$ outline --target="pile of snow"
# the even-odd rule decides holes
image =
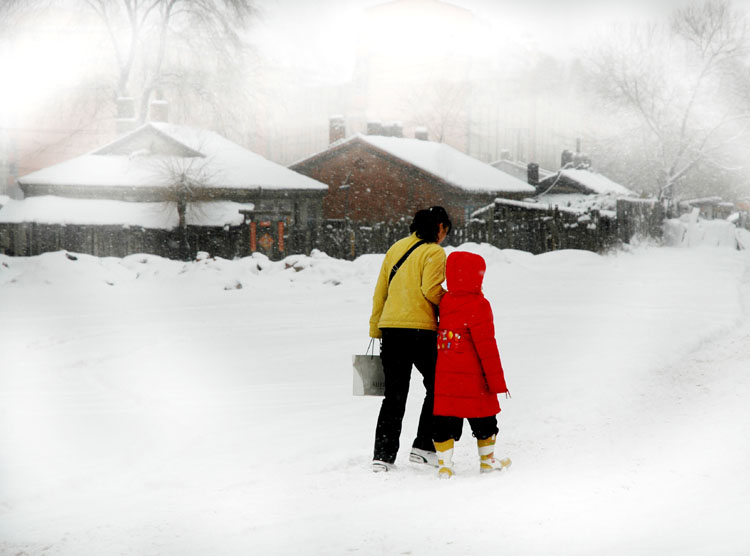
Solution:
[[[456,478],[438,482],[434,470],[407,462],[424,389],[414,373],[396,470],[374,475],[369,466],[380,398],[353,398],[351,355],[366,350],[372,292],[383,255],[369,255],[348,263],[319,253],[273,261],[258,255],[232,261],[201,256],[188,264],[146,255],[107,259],[62,252],[26,258],[0,258],[0,554],[79,555],[83,554],[184,555],[225,554],[523,554],[628,555],[633,554],[730,555],[750,553],[745,523],[750,495],[747,462],[750,458],[750,325],[750,263],[747,252],[729,248],[660,248],[645,246],[605,256],[577,250],[537,255],[467,243],[460,248],[484,255],[487,262],[484,291],[494,310],[497,339],[513,398],[502,398],[498,452],[514,459],[509,473],[479,476],[475,444],[467,427],[456,449]]]
[[[65,288],[89,290],[105,286],[123,286],[160,288],[168,281],[172,287],[219,289],[239,289],[255,286],[259,280],[269,280],[277,284],[292,283],[313,286],[327,285],[336,286],[344,282],[355,283],[369,283],[372,277],[378,273],[383,255],[365,255],[352,262],[333,258],[315,249],[311,255],[292,255],[280,261],[272,261],[259,252],[241,259],[227,260],[201,251],[193,262],[176,261],[149,254],[134,254],[123,258],[111,257],[97,257],[85,254],[58,251],[31,257],[11,257],[0,254],[0,286],[11,285],[18,287],[43,284]]]
[[[681,247],[709,246],[722,247],[728,247],[745,250],[750,249],[750,231],[737,227],[731,222],[724,220],[705,220],[699,218],[699,211],[696,207],[691,213],[685,214],[676,219],[670,219],[665,222],[665,243],[670,246]]]

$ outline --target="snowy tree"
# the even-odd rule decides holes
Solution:
[[[728,0],[712,0],[701,4],[693,4],[676,10],[668,23],[635,24],[627,30],[618,29],[596,49],[589,59],[590,72],[596,91],[610,108],[620,108],[622,112],[635,118],[637,125],[630,127],[626,119],[619,122],[621,139],[627,129],[626,143],[642,145],[645,155],[640,167],[646,169],[657,186],[660,198],[671,197],[677,185],[698,166],[709,164],[726,170],[736,164],[728,147],[747,134],[750,115],[748,101],[741,98],[744,89],[738,86],[741,79],[746,79],[738,68],[748,55],[748,27],[744,14],[735,10]]]

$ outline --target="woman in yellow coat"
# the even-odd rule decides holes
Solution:
[[[388,471],[394,464],[399,447],[399,441],[409,388],[412,365],[422,374],[426,393],[421,412],[416,438],[413,442],[410,461],[438,466],[432,439],[432,425],[435,373],[437,354],[437,307],[445,290],[441,287],[445,277],[445,252],[440,245],[450,230],[452,224],[444,207],[433,207],[417,212],[410,227],[411,235],[394,243],[385,255],[373,296],[373,308],[370,320],[370,337],[381,338],[381,354],[385,375],[385,394],[377,420],[373,460],[373,472]]]

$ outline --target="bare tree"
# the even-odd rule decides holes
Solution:
[[[672,197],[676,185],[700,164],[711,164],[723,168],[732,167],[726,147],[747,133],[750,119],[747,102],[741,102],[727,85],[741,77],[735,70],[736,64],[745,59],[748,52],[748,28],[744,14],[733,9],[729,0],[711,0],[700,4],[695,4],[675,10],[668,25],[656,23],[632,26],[628,31],[618,30],[590,57],[591,74],[598,93],[612,107],[619,107],[639,121],[638,131],[647,139],[647,167],[658,168],[655,178],[660,197]]]
[[[191,70],[198,74],[211,70],[227,70],[231,76],[241,70],[249,52],[242,36],[252,18],[258,13],[254,0],[85,0],[90,9],[95,13],[106,29],[116,63],[117,78],[115,88],[118,97],[137,97],[137,119],[142,122],[146,120],[150,99],[168,89],[174,92],[187,85],[187,89],[194,90],[196,80],[191,78]]]
[[[468,128],[467,123],[468,119],[467,100],[470,95],[470,84],[465,81],[438,80],[429,82],[415,90],[406,100],[405,110],[412,115],[412,119],[415,125],[427,128],[431,140],[438,142],[454,143],[461,146],[465,142]]]
[[[210,159],[202,156],[191,156],[189,157],[172,157],[160,158],[155,169],[163,186],[162,200],[174,206],[178,215],[178,225],[180,241],[179,254],[182,259],[189,259],[190,249],[187,231],[187,218],[188,206],[192,204],[194,210],[200,211],[200,203],[215,200],[215,190],[211,186],[219,176],[216,170],[210,168]]]
[[[85,59],[78,61],[89,69],[90,81],[109,89],[108,111],[113,114],[116,98],[133,98],[136,122],[144,122],[148,117],[150,100],[165,97],[178,112],[190,115],[200,126],[217,120],[227,125],[241,120],[242,112],[250,103],[254,49],[246,39],[250,26],[261,13],[256,0],[8,0],[0,3],[0,31],[5,26],[11,34],[14,26],[35,32],[37,18],[49,16],[64,18],[62,23],[69,32],[85,33],[91,43]],[[55,93],[69,107],[75,106],[77,97],[85,93],[83,85]]]

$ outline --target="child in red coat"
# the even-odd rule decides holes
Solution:
[[[468,418],[473,434],[477,439],[480,461],[480,473],[503,469],[510,465],[510,459],[495,460],[494,455],[495,440],[498,431],[496,415],[500,412],[497,394],[509,394],[495,338],[492,310],[481,289],[486,266],[484,259],[480,255],[456,251],[448,256],[446,264],[447,293],[443,297],[439,306],[438,353],[436,370],[433,438],[439,461],[438,477],[447,478],[453,475],[452,459],[454,444],[461,436],[464,418]]]

